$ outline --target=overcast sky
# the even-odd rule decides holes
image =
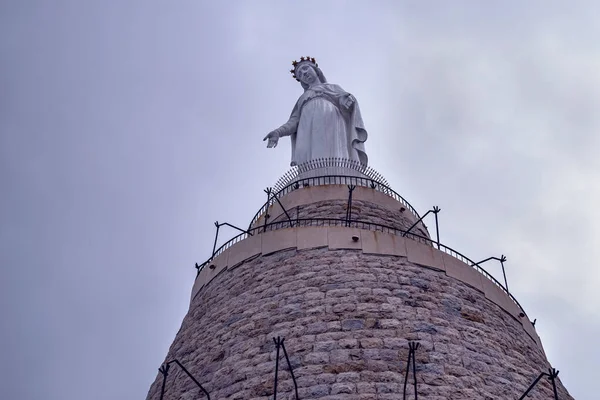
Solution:
[[[1,0],[0,9],[0,303],[2,317],[0,378],[1,398],[25,400],[143,399],[185,315],[195,274],[194,263],[206,261],[212,246],[215,220],[245,226],[265,200],[264,190],[289,168],[289,140],[283,138],[276,149],[265,149],[264,135],[286,121],[302,89],[289,73],[291,61],[302,56],[315,56],[329,81],[356,95],[369,136],[366,146],[371,164],[422,214],[434,205],[440,207],[441,241],[476,260],[505,254],[509,287],[536,324],[549,358],[572,395],[579,400],[597,399],[600,325],[600,159],[600,24],[600,3],[556,1],[270,1],[87,1]],[[499,277],[499,266],[490,262],[487,270]]]

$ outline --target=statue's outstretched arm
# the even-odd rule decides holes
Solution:
[[[270,132],[262,141],[268,140],[267,148],[276,147],[278,142],[279,138],[283,136],[289,136],[295,133],[299,124],[300,114],[298,110],[298,105],[296,104],[288,121],[284,124],[278,128]]]
[[[296,132],[299,123],[300,115],[297,104],[296,104],[287,122],[275,130],[280,137],[285,136],[289,136]]]

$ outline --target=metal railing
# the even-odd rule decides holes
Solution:
[[[278,180],[274,186],[275,191],[278,191],[290,184],[309,176],[312,172],[320,173],[324,175],[345,175],[349,170],[360,176],[380,182],[387,187],[389,185],[383,176],[378,172],[372,168],[364,165],[358,161],[339,158],[320,158],[315,160],[311,160],[294,167],[288,171]]]
[[[253,227],[263,215],[265,215],[269,207],[276,202],[276,198],[279,199],[293,191],[303,187],[330,185],[348,185],[368,187],[392,197],[413,214],[417,221],[421,217],[410,203],[388,186],[382,182],[369,178],[346,175],[324,175],[322,176],[304,178],[290,183],[276,190],[274,189],[270,191],[268,200],[257,212],[249,224],[249,229]]]
[[[419,235],[405,230],[390,226],[365,221],[330,218],[297,218],[294,220],[289,220],[273,222],[251,228],[235,236],[215,250],[210,258],[200,265],[196,264],[198,274],[214,259],[236,243],[250,236],[264,232],[287,228],[297,227],[318,226],[341,226],[381,232],[401,236],[406,236],[413,240],[428,244],[459,260],[475,269],[501,289],[514,303],[520,309],[524,316],[527,315],[524,309],[512,294],[496,279],[484,269],[479,264],[457,251],[443,244],[424,236]]]

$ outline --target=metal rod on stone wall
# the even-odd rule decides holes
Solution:
[[[543,373],[540,374],[528,388],[525,392],[519,399],[519,400],[523,400],[536,385],[540,380],[540,379],[548,374],[543,372]]]
[[[217,221],[214,223],[216,227],[215,241],[214,239],[213,249],[212,253],[211,258],[213,258],[215,254],[217,242],[219,231],[220,226],[218,221]]]
[[[276,337],[278,338],[273,338],[274,343],[275,341],[276,349],[276,361],[275,372],[274,385],[273,400],[276,400],[277,392],[278,374],[279,354],[279,350],[281,342],[280,341],[280,337]]]
[[[409,352],[408,359],[406,367],[406,372],[404,386],[403,395],[403,399],[406,400],[406,392],[411,361],[412,359],[413,368],[414,392],[415,400],[417,400],[418,393],[417,392],[416,364],[416,360],[415,353],[419,346],[419,343],[410,341],[409,344]]]
[[[352,198],[353,192],[356,187],[355,185],[348,185],[349,193],[348,201],[347,205],[346,222],[346,226],[349,227],[352,214]]]
[[[416,358],[415,353],[419,346],[419,343],[413,343],[415,342],[412,343],[413,349],[412,353],[413,361],[413,374],[414,394],[415,400],[417,400],[418,393],[417,390],[416,366]]]
[[[210,395],[206,390],[192,375],[178,360],[174,359],[166,363],[159,368],[159,372],[163,373],[163,381],[161,389],[160,400],[163,400],[165,389],[166,384],[166,380],[170,366],[170,364],[175,363],[179,366],[198,387],[204,392],[208,400],[210,400]]]
[[[279,205],[282,209],[287,217],[290,224],[290,227],[293,227],[293,222],[289,214],[277,196],[273,196],[276,201],[277,201]],[[270,188],[267,188],[267,190],[265,190],[266,193],[268,189],[270,192]]]
[[[503,255],[501,255],[500,260],[501,265],[504,279],[506,291],[509,292],[505,270],[504,263],[508,259]]]
[[[560,372],[553,368],[550,368],[549,371],[549,377],[552,383],[554,396],[555,400],[558,400],[558,396],[556,384],[555,380],[558,375],[558,373]]]
[[[286,359],[294,385],[295,390],[296,400],[299,400],[297,383],[294,375],[292,366],[290,361],[285,347],[284,342],[285,339],[281,339],[281,346],[284,353],[284,355]]]
[[[206,395],[208,400],[210,400],[210,396],[209,394],[204,388],[192,375],[177,359],[170,361],[170,363],[175,362],[188,376],[205,394]]]
[[[271,188],[267,188],[265,191],[267,194],[267,198],[265,214],[263,229],[263,232],[266,232],[267,225],[268,221],[268,219],[270,216],[268,212],[269,210],[270,197],[271,193]]]
[[[408,230],[404,232],[403,237],[404,237],[417,225],[430,213],[433,212],[435,213],[435,209],[440,209],[436,206],[433,207],[435,208],[431,210],[429,210],[414,223]]]
[[[439,233],[438,214],[440,210],[441,212],[441,209],[439,207],[435,206],[433,207],[435,218],[436,228],[437,246],[439,251],[440,247],[440,240]]]
[[[504,280],[505,286],[504,288],[506,289],[507,293],[509,293],[506,275],[505,271],[504,264],[507,260],[506,256],[502,255],[501,256],[500,258],[496,257],[489,257],[483,260],[478,262],[471,265],[473,267],[480,267],[480,264],[484,263],[491,260],[496,260],[500,262],[501,264]]]
[[[559,400],[555,381],[559,373],[559,371],[553,368],[550,368],[548,373],[544,372],[541,373],[528,388],[525,392],[518,400],[523,400],[544,376],[548,377],[552,384],[554,397],[555,400]]]
[[[164,364],[159,368],[159,372],[163,375],[163,379],[162,383],[160,396],[160,400],[163,400],[165,390],[166,380],[168,373],[169,368],[169,364]]]
[[[404,386],[403,395],[403,400],[406,400],[406,392],[408,380],[408,376],[410,369],[410,364],[412,357],[412,349],[409,345],[409,351],[408,358],[406,366],[406,370]]]

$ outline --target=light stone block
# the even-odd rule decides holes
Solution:
[[[312,202],[312,198],[311,194],[308,190],[308,188],[302,188],[302,187],[289,193],[279,199],[282,205],[288,210],[295,207],[299,205],[307,204]],[[284,211],[280,209],[280,214]]]
[[[258,234],[254,234],[253,236],[249,236],[245,239],[235,244],[228,249],[229,254],[228,258],[227,265],[232,267],[247,259],[248,259],[261,253],[262,249],[262,235]]]
[[[297,249],[300,250],[315,248],[326,247],[328,246],[328,227],[297,227]]]
[[[336,249],[361,249],[362,245],[360,240],[360,230],[356,228],[344,227],[332,226],[328,228],[328,241],[329,249],[333,250]],[[359,241],[353,241],[351,237],[355,236],[359,238]]]
[[[442,256],[446,270],[447,275],[459,280],[468,285],[484,293],[482,279],[487,279],[482,276],[482,274],[458,259],[447,254],[443,253]]]
[[[403,237],[382,232],[374,231],[361,230],[361,240],[363,253],[368,254],[393,255],[406,257],[407,255],[405,240]]]
[[[297,233],[295,228],[289,228],[287,229],[281,229],[273,231],[268,231],[262,234],[262,254],[267,255],[278,251],[287,249],[296,248],[297,244]]]
[[[312,198],[314,202],[332,200],[343,199],[347,199],[349,194],[349,190],[347,185],[327,185],[325,186],[319,186],[311,188]]]
[[[373,196],[373,202],[384,207],[389,208],[395,210],[400,210],[401,207],[405,207],[401,203],[392,197],[384,193],[378,191],[374,191]],[[407,210],[409,213],[411,212]]]
[[[267,213],[269,214],[269,218],[267,222],[269,222],[273,220],[273,218],[283,213],[284,212],[279,203],[275,201],[275,203],[269,206]],[[262,221],[264,224],[264,214],[263,217],[263,221]]]
[[[431,246],[420,243],[411,239],[405,238],[408,261],[426,267],[443,271],[445,271],[445,266],[442,257],[443,253],[435,249]]]

